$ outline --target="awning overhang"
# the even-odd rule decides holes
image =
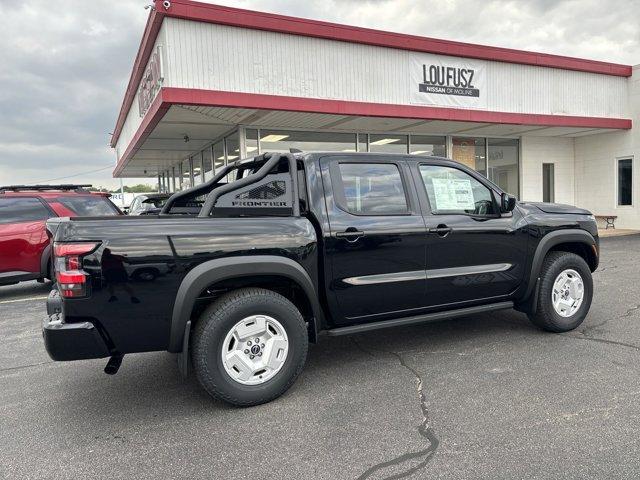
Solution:
[[[164,87],[160,90],[118,162],[114,172],[114,177],[152,177],[200,150],[213,140],[243,125],[276,129],[303,129],[342,132],[436,134],[483,136],[538,136],[575,137],[632,128],[631,119],[530,114],[409,105],[396,105],[294,97]]]

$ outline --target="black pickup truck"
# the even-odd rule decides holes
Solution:
[[[211,181],[173,195],[158,216],[50,219],[46,227],[53,240],[57,284],[47,302],[48,316],[43,323],[44,346],[55,361],[110,357],[104,372],[115,373],[126,353],[167,350],[178,354],[178,367],[184,375],[192,368],[203,387],[211,394],[233,404],[245,406],[271,401],[289,388],[304,367],[309,342],[316,342],[320,336],[333,336],[511,308],[526,312],[534,324],[553,333],[575,329],[585,318],[593,297],[592,273],[599,264],[599,243],[595,219],[588,211],[566,205],[518,202],[477,172],[448,159],[405,155],[334,153],[271,153],[235,162],[219,171]]]

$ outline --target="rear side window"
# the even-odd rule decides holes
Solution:
[[[398,166],[394,164],[372,163],[339,163],[339,170],[343,188],[345,208],[351,213],[358,215],[385,215],[404,214],[408,213],[408,206],[404,188]]]
[[[100,196],[79,195],[77,196],[65,196],[57,197],[54,201],[59,203],[73,212],[78,216],[109,216],[118,215],[119,213],[115,206],[107,198]]]
[[[12,198],[0,198],[0,224],[20,223],[44,220],[51,216],[49,212],[39,199],[35,198],[17,197]]]

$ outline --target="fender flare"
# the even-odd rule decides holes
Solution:
[[[595,238],[588,231],[575,229],[569,230],[564,229],[551,232],[543,237],[537,246],[532,262],[526,293],[524,294],[523,299],[528,299],[535,289],[543,262],[545,257],[551,248],[559,244],[566,243],[582,243],[591,247],[597,245]]]
[[[185,328],[190,320],[190,316],[197,298],[208,285],[227,279],[260,275],[277,275],[289,278],[302,288],[308,298],[312,308],[314,317],[311,322],[310,329],[312,340],[317,338],[318,329],[323,317],[323,313],[319,303],[316,289],[309,275],[299,263],[285,257],[266,255],[258,256],[242,256],[230,257],[207,261],[199,265],[190,271],[182,281],[177,293],[172,315],[168,352],[177,353],[184,351],[183,341],[185,336]]]

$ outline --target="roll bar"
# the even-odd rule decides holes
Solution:
[[[292,203],[294,216],[299,216],[300,212],[298,198],[297,166],[295,157],[288,153],[267,153],[255,157],[236,161],[224,167],[207,182],[176,193],[170,197],[159,214],[168,214],[177,201],[183,198],[195,196],[209,192],[205,202],[197,217],[209,217],[218,198],[222,195],[229,192],[260,181],[265,178],[268,174],[279,162],[283,158],[287,158],[289,165],[289,171],[292,178]],[[265,160],[267,160],[258,171],[246,177],[216,188],[215,184],[230,172]]]
[[[209,180],[201,184],[173,194],[167,201],[159,214],[168,214],[176,202],[178,200],[183,198],[192,196],[210,191],[214,184],[215,184],[232,170],[235,163],[230,165],[225,166]]]
[[[298,197],[297,178],[297,167],[295,157],[291,154],[265,153],[263,158],[268,159],[262,167],[256,172],[246,177],[216,188],[210,192],[198,216],[199,217],[209,217],[217,200],[221,195],[260,181],[265,178],[274,167],[279,163],[282,158],[287,158],[289,165],[289,171],[292,178],[292,197],[293,216],[300,216]],[[232,168],[238,168],[255,162],[261,157],[255,157],[249,161],[243,160],[234,163]]]

